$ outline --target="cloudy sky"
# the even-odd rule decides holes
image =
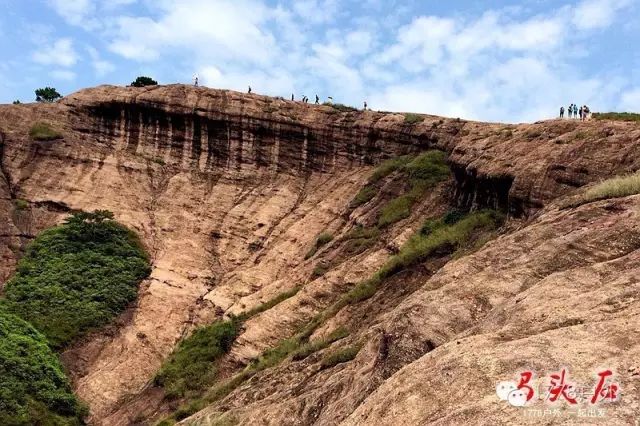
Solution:
[[[102,84],[128,84],[139,75],[150,75],[161,83],[190,82],[195,72],[205,86],[245,91],[250,84],[257,93],[284,96],[334,97],[335,101],[360,107],[365,99],[373,109],[422,112],[462,118],[512,122],[533,121],[555,115],[560,106],[571,103],[588,104],[594,110],[640,110],[640,0],[532,0],[526,1],[424,0],[85,0],[0,0],[0,103],[34,100],[33,89],[50,84],[65,95],[84,87]]]

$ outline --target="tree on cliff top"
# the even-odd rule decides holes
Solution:
[[[51,87],[46,87],[44,88],[40,88],[35,90],[36,100],[38,102],[52,102],[63,97],[58,93],[56,89]]]
[[[147,86],[158,85],[158,82],[149,77],[145,76],[139,76],[131,84],[132,87],[142,87]]]

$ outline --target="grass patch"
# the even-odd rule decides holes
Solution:
[[[321,368],[325,369],[333,367],[341,363],[345,363],[355,359],[355,358],[363,346],[358,344],[359,345],[353,345],[336,351],[329,354],[322,359],[321,364]]]
[[[334,103],[326,102],[321,105],[328,106],[330,106],[336,110],[340,112],[349,112],[358,111],[358,109],[354,107],[346,105],[339,103]]]
[[[16,273],[7,283],[5,290],[5,303],[9,311],[27,321],[45,335],[54,348],[61,348],[87,331],[103,326],[124,310],[136,297],[139,282],[150,273],[149,260],[136,235],[130,230],[114,221],[112,213],[103,210],[93,213],[74,213],[63,225],[44,231],[27,247],[25,255],[18,264]]]
[[[217,372],[215,362],[229,351],[240,331],[240,322],[235,320],[221,321],[196,329],[188,338],[183,340],[162,367],[154,380],[155,385],[163,387],[168,398],[176,398],[185,396],[189,392],[201,390],[214,380]]]
[[[320,277],[324,275],[328,272],[330,268],[326,265],[322,263],[318,263],[314,268],[312,272],[312,277],[315,278]]]
[[[374,171],[369,180],[369,184],[375,183],[401,168],[415,157],[408,155],[398,157],[386,160],[379,165]]]
[[[343,327],[340,327],[335,330],[326,337],[312,342],[308,342],[302,345],[292,353],[292,359],[295,361],[300,361],[305,359],[312,354],[326,348],[333,343],[348,336],[349,332]]]
[[[36,141],[49,141],[53,140],[62,139],[63,135],[59,132],[51,127],[48,123],[40,122],[36,122],[31,128],[29,134],[32,139]]]
[[[640,171],[633,174],[615,177],[601,182],[589,188],[582,194],[570,201],[565,207],[575,207],[595,201],[614,198],[624,197],[640,193]]]
[[[407,113],[405,114],[404,115],[404,122],[407,124],[416,124],[424,121],[424,117],[418,114],[412,113]]]
[[[192,410],[202,402],[198,399],[188,399],[201,394],[216,380],[217,372],[217,361],[229,352],[234,341],[240,333],[243,322],[273,307],[298,293],[299,286],[291,290],[280,294],[257,307],[227,321],[219,321],[197,329],[180,343],[171,355],[164,363],[154,380],[155,385],[164,388],[166,398],[177,398],[186,397],[188,401],[177,410],[168,421],[180,420],[193,414]],[[230,391],[248,377],[227,382],[217,387],[218,397]]]
[[[46,338],[25,321],[7,312],[4,306],[0,304],[0,425],[83,425],[82,419],[86,414],[86,408],[79,403],[72,392],[70,384],[57,357],[48,346]]]
[[[385,227],[390,225],[410,216],[412,207],[424,194],[424,192],[450,176],[450,170],[445,160],[445,155],[442,151],[432,150],[421,154],[413,158],[409,161],[403,161],[395,170],[399,169],[407,176],[410,188],[407,194],[402,195],[390,201],[382,208],[378,222],[378,226]]]
[[[344,237],[345,243],[345,253],[351,256],[359,254],[363,252],[374,245],[378,239],[381,232],[378,227],[369,227],[357,226]]]
[[[280,303],[296,295],[300,291],[301,287],[297,286],[290,290],[279,294],[273,298],[248,311],[241,314],[237,317],[237,321],[243,322],[248,319],[254,316],[264,312],[274,307]]]
[[[403,195],[390,201],[382,208],[378,222],[378,226],[385,227],[410,216],[411,208],[415,201],[415,199],[409,195]]]
[[[355,208],[365,204],[374,198],[377,192],[375,188],[371,186],[367,185],[361,189],[351,202],[350,205],[351,208]]]
[[[314,245],[305,256],[305,260],[309,259],[315,255],[319,249],[333,240],[333,235],[327,232],[323,232],[317,237]]]
[[[29,204],[26,200],[20,199],[16,199],[14,202],[16,209],[22,211],[22,210],[26,210],[29,208]]]
[[[309,343],[309,336],[328,319],[334,316],[344,307],[368,299],[374,295],[383,281],[403,269],[423,260],[443,246],[449,244],[460,249],[477,231],[495,230],[505,218],[498,212],[486,210],[464,215],[458,212],[452,212],[440,219],[428,221],[402,248],[398,254],[394,256],[371,278],[357,285],[327,309],[317,315],[296,334],[290,338],[282,340],[273,348],[266,351],[242,372],[214,388],[207,394],[206,399],[210,403],[224,398],[248,379],[260,371],[277,365],[290,356],[297,361],[305,358],[317,351],[328,347],[331,343],[346,336],[346,330],[338,329],[325,339]],[[354,359],[362,346],[354,345],[327,355],[321,362],[322,368],[328,368]],[[380,230],[360,227],[351,232],[354,238],[375,235]]]
[[[593,113],[592,117],[597,120],[604,120],[625,121],[640,122],[640,113],[620,112],[609,112],[607,113]]]

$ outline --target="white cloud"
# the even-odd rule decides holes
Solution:
[[[32,57],[35,62],[46,65],[55,65],[65,67],[69,67],[75,65],[78,59],[78,55],[73,47],[72,39],[66,38],[56,40],[52,45],[46,46],[41,49],[34,52]]]
[[[50,75],[56,80],[71,81],[75,79],[77,75],[73,72],[68,70],[55,70],[50,73]]]
[[[621,90],[629,84],[629,78],[616,71],[604,77],[573,62],[587,59],[592,52],[591,37],[598,35],[593,31],[612,26],[633,0],[579,0],[573,5],[559,5],[543,14],[531,15],[529,7],[510,7],[485,11],[479,15],[416,16],[414,6],[392,6],[382,0],[367,0],[370,9],[377,11],[375,16],[353,15],[349,3],[336,0],[305,0],[273,4],[265,0],[148,0],[144,2],[150,13],[131,8],[127,15],[121,10],[137,0],[76,0],[71,2],[50,0],[65,19],[85,28],[93,23],[110,51],[127,60],[148,62],[147,69],[152,70],[159,65],[167,78],[177,75],[190,76],[197,70],[203,85],[246,91],[248,84],[258,93],[287,96],[292,92],[312,98],[317,92],[323,99],[330,95],[340,102],[360,105],[365,98],[373,108],[389,110],[410,110],[480,119],[522,121],[555,115],[557,107],[573,102],[612,105],[637,105],[638,95],[633,92],[623,96]],[[115,66],[94,49],[89,51],[90,65],[99,77],[114,72]],[[53,62],[46,49],[37,53],[40,63]],[[574,41],[567,45],[567,36]],[[571,85],[565,81],[571,75]]]
[[[632,5],[632,0],[585,0],[576,7],[572,20],[576,28],[586,30],[604,28],[609,26],[614,22],[615,15],[618,11]]]
[[[98,51],[94,48],[88,45],[86,49],[91,59],[91,64],[94,69],[96,76],[100,78],[114,71],[115,71],[116,67],[110,62],[102,59]]]
[[[117,35],[111,47],[112,51],[128,59],[139,60],[154,60],[166,52],[181,53],[196,58],[215,58],[219,60],[239,61],[262,64],[268,63],[277,51],[277,47],[274,37],[260,26],[268,19],[268,9],[258,1],[250,0],[220,0],[214,3],[203,0],[185,0],[179,3],[161,1],[159,4],[163,13],[159,19],[153,19],[146,17],[122,17],[117,20]]]

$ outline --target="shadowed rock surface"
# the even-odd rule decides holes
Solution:
[[[638,196],[592,203],[576,208],[559,210],[559,202],[582,186],[640,168],[640,126],[634,123],[557,121],[520,125],[487,124],[429,116],[417,124],[407,124],[402,113],[339,112],[335,109],[234,92],[174,85],[142,88],[100,87],[84,90],[51,105],[0,106],[0,257],[0,284],[8,279],[25,244],[42,230],[62,220],[72,209],[107,209],[139,234],[152,257],[153,272],[141,287],[138,302],[111,328],[87,337],[63,354],[79,396],[91,405],[91,424],[125,424],[159,418],[169,408],[149,382],[177,342],[196,326],[249,309],[285,291],[301,285],[300,293],[248,321],[225,361],[229,376],[297,329],[358,282],[371,276],[426,218],[444,214],[452,205],[463,209],[496,208],[510,214],[502,235],[474,253],[453,260],[448,256],[390,279],[373,298],[342,310],[311,337],[321,336],[344,324],[351,335],[301,362],[287,361],[252,378],[226,397],[191,417],[184,423],[213,424],[222,417],[244,424],[503,424],[539,422],[495,398],[495,384],[529,367],[544,375],[569,365],[572,380],[591,384],[595,370],[605,365],[617,371],[623,400],[606,408],[612,424],[632,424],[639,409],[639,257]],[[381,160],[433,148],[446,152],[453,176],[421,199],[408,217],[388,228],[378,242],[360,253],[349,253],[341,239],[357,224],[368,222],[391,188],[392,182],[370,202],[353,210],[349,205]],[[322,370],[319,363],[327,351],[357,343],[364,346],[353,361]],[[40,142],[29,139],[29,128],[37,121],[48,122],[65,136],[62,140]],[[304,260],[317,235],[329,229],[336,237],[314,257]],[[566,416],[549,422],[583,424],[596,420]],[[331,265],[327,273],[317,278],[311,273],[319,260]]]

